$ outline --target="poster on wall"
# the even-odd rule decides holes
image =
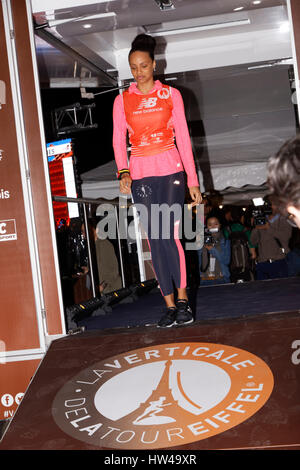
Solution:
[[[72,138],[47,143],[47,154],[49,171],[52,196],[63,196],[73,198],[77,198],[77,194],[74,164],[74,155],[72,143]],[[53,207],[55,223],[57,228],[62,221],[68,224],[69,219],[79,217],[79,213],[78,204],[53,201]]]

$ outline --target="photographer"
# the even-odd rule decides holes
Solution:
[[[231,252],[230,241],[225,238],[221,229],[221,224],[219,218],[213,215],[208,215],[206,222],[207,229],[204,235],[204,244],[202,248],[198,250],[198,254],[200,271],[200,286],[207,285],[229,283],[230,279],[229,262],[230,264]]]
[[[288,141],[281,147],[276,155],[270,158],[268,165],[268,185],[271,193],[280,211],[292,224],[292,225],[300,227],[300,137],[299,135]]]
[[[276,206],[275,205],[273,200],[271,200],[271,214],[265,216],[265,220],[263,222],[260,217],[260,222],[252,231],[250,239],[252,244],[256,246],[258,250],[258,254],[256,268],[256,280],[283,278],[288,276],[288,269],[286,257],[289,251],[289,242],[291,235],[292,229],[285,219],[285,218],[280,215]]]

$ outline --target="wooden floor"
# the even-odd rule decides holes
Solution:
[[[88,331],[54,341],[51,345],[0,444],[0,449],[44,450],[155,449],[183,450],[240,449],[300,449],[300,311],[281,313],[267,313],[247,318],[200,321],[185,326],[162,329],[152,326]],[[177,380],[170,378],[176,368]]]

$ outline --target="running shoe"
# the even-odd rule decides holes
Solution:
[[[188,301],[184,299],[178,299],[176,303],[177,312],[176,319],[176,325],[191,324],[194,320],[194,319],[192,311],[189,305],[188,306]]]
[[[177,311],[176,307],[168,307],[166,312],[159,321],[157,325],[159,327],[163,328],[170,327],[174,325],[176,321],[176,317]]]

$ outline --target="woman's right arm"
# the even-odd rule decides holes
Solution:
[[[120,184],[120,191],[124,193],[130,193],[131,181],[128,166],[127,151],[126,142],[127,128],[126,121],[123,104],[123,100],[122,95],[118,95],[114,101],[113,112],[113,146],[116,164],[117,166],[118,172],[122,172],[122,170],[126,170],[129,172],[121,175]]]

